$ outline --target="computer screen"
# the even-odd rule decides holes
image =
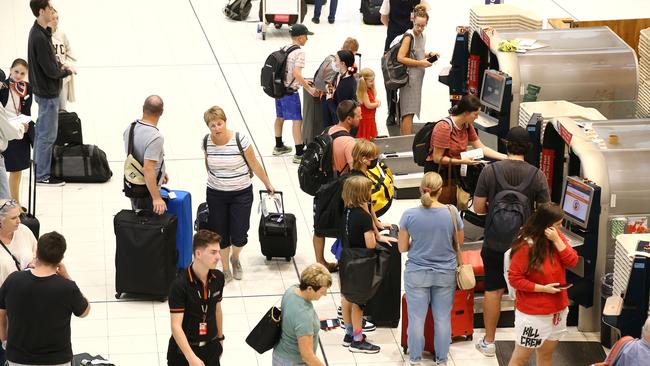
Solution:
[[[577,224],[586,230],[594,194],[594,188],[583,183],[579,177],[570,176],[566,178],[564,193],[562,200],[562,207],[565,214],[565,219]]]
[[[485,70],[484,75],[480,98],[482,104],[499,112],[501,111],[503,102],[506,82],[506,76],[496,70]]]

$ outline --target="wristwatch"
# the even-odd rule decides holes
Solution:
[[[224,341],[225,339],[225,335],[222,335],[220,338],[219,336],[215,339],[219,341]]]

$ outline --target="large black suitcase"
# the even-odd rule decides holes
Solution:
[[[74,145],[79,145],[83,144],[81,121],[76,113],[72,112],[59,112],[58,117],[58,126],[57,137],[54,145],[61,146],[69,144]]]
[[[35,168],[35,164],[30,160],[29,174],[28,195],[28,207],[21,213],[20,218],[21,223],[28,227],[33,234],[37,239],[39,238],[40,228],[40,224],[39,220],[35,217],[36,197],[36,191],[35,178],[36,177],[32,178],[32,173]]]
[[[162,301],[167,298],[171,284],[176,274],[176,264],[178,255],[176,247],[177,216],[167,214],[157,215],[147,210],[141,210],[137,212],[133,210],[122,210],[114,218],[114,230],[116,237],[115,267],[116,271],[115,285],[116,289],[116,298],[120,298],[123,293],[152,296],[158,298]]]
[[[296,219],[294,215],[289,213],[285,213],[283,196],[282,192],[276,191],[275,193],[280,195],[281,199],[281,212],[269,212],[268,216],[261,215],[258,231],[262,254],[269,260],[275,257],[282,257],[289,261],[295,255],[297,243],[297,236]],[[260,200],[263,200],[263,194],[269,192],[261,190],[260,193]]]
[[[400,318],[401,284],[401,255],[396,245],[390,245],[390,258],[388,266],[388,271],[374,296],[368,302],[364,310],[364,315],[368,316],[376,326],[397,328]]]
[[[112,177],[112,172],[109,166],[105,152],[95,145],[74,145],[58,146],[54,145],[51,169],[51,175],[67,182],[90,183],[100,183],[108,181]]]

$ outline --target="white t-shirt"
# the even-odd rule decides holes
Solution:
[[[237,145],[235,132],[226,145],[215,145],[209,135],[207,141],[207,151],[208,173],[207,186],[212,189],[222,191],[238,191],[249,187],[252,183],[249,173],[249,169]],[[248,138],[245,134],[239,133],[240,141],[243,151],[246,151],[251,144]],[[200,145],[203,151],[203,138]]]
[[[390,0],[383,0],[380,10],[380,14],[383,15],[389,15],[390,11]],[[431,9],[430,8],[428,1],[429,0],[420,0],[420,4],[422,4],[426,6],[427,10]]]
[[[11,242],[5,244],[13,256],[17,259],[20,264],[21,270],[27,268],[28,264],[33,260],[36,250],[37,241],[30,229],[21,223],[15,232]],[[0,247],[0,284],[2,284],[11,273],[17,271],[16,265],[13,259],[4,249]]]
[[[284,81],[286,87],[290,87],[295,90],[299,89],[301,85],[299,81],[293,77],[293,72],[295,67],[305,68],[305,52],[303,48],[298,48],[290,53],[287,57],[286,72]],[[283,49],[287,49],[293,45],[288,45]]]

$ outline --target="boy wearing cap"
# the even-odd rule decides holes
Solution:
[[[479,177],[474,195],[474,209],[477,214],[489,214],[488,207],[498,193],[504,189],[497,183],[496,174],[500,174],[507,184],[515,187],[523,183],[526,178],[534,175],[532,181],[521,193],[527,196],[533,213],[535,203],[539,204],[549,202],[550,198],[547,180],[544,173],[524,160],[525,152],[531,148],[529,133],[521,127],[517,126],[510,129],[506,137],[507,159],[487,165],[482,171]],[[485,239],[481,252],[485,273],[485,284],[484,319],[486,334],[476,345],[477,349],[486,356],[491,357],[495,356],[494,338],[501,309],[501,298],[507,285],[504,276],[504,253],[510,248],[499,248]]]
[[[292,131],[295,144],[296,152],[293,158],[293,163],[300,163],[304,149],[304,144],[301,131],[302,125],[301,103],[298,91],[301,86],[305,88],[308,93],[314,96],[318,95],[317,90],[306,81],[302,75],[302,70],[305,65],[305,52],[301,47],[305,45],[308,39],[307,35],[314,35],[302,24],[294,24],[291,29],[292,44],[285,46],[284,50],[295,47],[287,56],[286,73],[284,81],[286,87],[293,89],[294,93],[275,99],[276,113],[276,117],[274,128],[276,144],[273,150],[273,155],[282,155],[291,152],[291,147],[285,146],[282,140],[282,133],[284,121],[289,120],[293,121]]]

